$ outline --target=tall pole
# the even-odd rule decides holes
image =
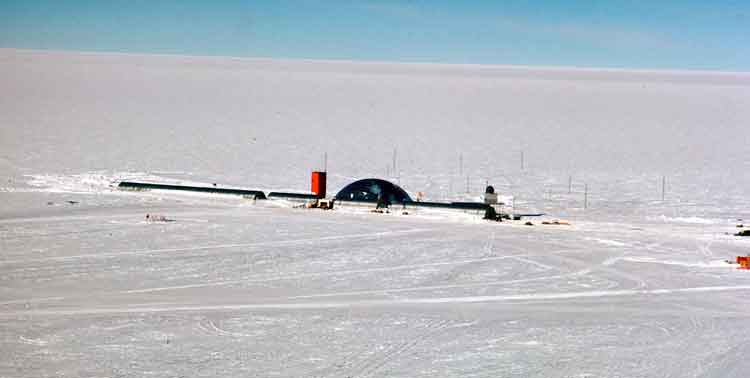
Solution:
[[[662,177],[662,190],[661,197],[662,203],[665,199],[665,195],[666,179],[664,175]]]
[[[393,149],[392,164],[392,168],[395,175],[397,171],[397,149],[395,146]]]
[[[467,194],[470,193],[470,178],[467,174],[466,179],[466,192]]]
[[[525,164],[524,163],[524,152],[525,151],[521,150],[520,157],[520,167],[521,171],[524,171]]]
[[[587,195],[588,197],[587,183],[585,183],[584,186],[584,209],[587,209]]]
[[[324,164],[323,171],[326,172],[327,172],[327,150],[324,154]]]
[[[568,194],[571,194],[572,192],[572,175],[569,175],[568,186]]]

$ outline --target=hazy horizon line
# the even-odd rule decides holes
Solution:
[[[750,76],[750,71],[733,71],[714,69],[666,68],[647,68],[599,66],[524,64],[480,63],[466,63],[431,61],[392,60],[371,60],[336,58],[307,58],[231,55],[209,54],[191,54],[155,52],[138,52],[113,50],[83,49],[35,48],[0,46],[0,50],[25,52],[54,53],[66,53],[84,55],[150,56],[157,57],[223,59],[257,61],[274,61],[312,63],[343,63],[367,65],[387,65],[420,66],[482,68],[500,68],[532,71],[532,70],[593,72],[630,73],[704,74],[724,76],[729,75]]]

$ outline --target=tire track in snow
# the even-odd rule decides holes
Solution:
[[[137,219],[140,221],[145,213],[140,211],[138,212],[128,212],[113,214],[107,213],[87,215],[46,215],[22,217],[16,217],[4,219],[0,219],[0,224],[31,223],[56,223],[76,221],[85,221],[88,223],[93,223],[90,221],[105,220],[111,220],[124,219],[128,220]],[[173,216],[196,216],[217,215],[226,214],[226,209],[220,210],[206,210],[198,212],[192,211],[187,211],[181,212],[179,211],[169,214]],[[247,217],[253,217],[254,213],[247,213]],[[144,211],[148,211],[144,207]],[[265,214],[260,214],[264,216]]]
[[[383,353],[367,358],[363,361],[351,365],[348,369],[354,373],[345,374],[347,378],[352,377],[369,377],[381,371],[389,363],[395,359],[409,352],[421,343],[436,335],[447,331],[451,329],[472,326],[477,322],[452,324],[449,320],[430,322],[425,329],[417,334],[411,339],[389,347]]]
[[[213,320],[205,319],[198,322],[196,328],[201,331],[208,335],[213,335],[233,337],[241,338],[244,337],[254,337],[254,335],[247,334],[241,333],[231,332],[217,326]]]
[[[747,357],[750,352],[750,342],[746,341],[740,341],[739,343],[735,342],[732,346],[718,354],[704,359],[705,366],[698,360],[699,365],[695,372],[695,376],[705,376],[710,377],[714,376],[731,377],[746,377],[749,365]]]
[[[224,249],[246,247],[250,248],[257,247],[279,246],[303,244],[313,242],[321,242],[345,240],[360,239],[368,239],[409,234],[431,231],[435,229],[421,229],[416,229],[387,231],[365,234],[361,234],[339,235],[311,238],[244,243],[224,244],[172,248],[150,249],[104,253],[98,253],[63,256],[56,256],[32,259],[20,260],[12,260],[0,261],[0,265],[21,264],[25,264],[43,262],[52,262],[92,258],[93,259],[102,259],[126,256],[157,254],[180,252],[205,250]]]
[[[439,262],[372,268],[290,275],[255,279],[245,279],[202,283],[117,291],[121,294],[133,294],[209,287],[228,286],[245,283],[263,283],[286,280],[337,276],[341,275],[360,274],[383,272],[423,268],[427,267],[457,265],[484,262],[498,261],[508,259],[514,259],[519,256],[530,257],[525,253],[524,255],[512,255],[453,261]],[[389,289],[377,289],[347,292],[316,294],[286,297],[283,299],[296,299],[329,297],[355,295],[386,294],[401,292],[426,291],[446,289],[480,287],[539,281],[584,275],[590,273],[590,270],[585,269],[574,272],[558,275],[515,280],[481,282],[462,284],[424,286]],[[21,299],[4,302],[0,302],[0,306],[23,303],[30,303],[52,301],[69,300],[74,298],[68,297],[50,297],[35,299]]]
[[[115,231],[119,231],[117,226],[105,228],[96,228],[86,229],[75,231],[63,231],[53,232],[41,234],[18,234],[10,236],[5,236],[2,238],[6,241],[13,241],[29,239],[36,239],[54,237],[64,236],[69,235],[86,235],[98,233],[102,233]]]
[[[618,277],[625,280],[632,281],[635,285],[634,290],[641,290],[647,288],[647,283],[640,277],[612,267],[612,264],[617,261],[611,258],[606,260],[600,265],[596,267],[592,266],[589,262],[580,260],[574,257],[567,257],[560,253],[552,254],[546,257],[549,260],[558,260],[558,266],[563,266],[566,264],[583,269],[591,269],[593,273],[600,272],[608,273],[609,277]],[[617,282],[618,287],[622,282]]]
[[[383,272],[414,269],[429,267],[453,265],[493,261],[508,259],[514,259],[517,255],[503,256],[455,261],[403,265],[373,268],[348,270],[325,272],[294,274],[294,275],[270,277],[255,279],[244,279],[192,284],[150,288],[121,291],[122,294],[131,294],[195,288],[223,286],[245,283],[263,283],[277,281],[345,275]]]
[[[584,275],[590,272],[589,270],[581,270],[579,271],[561,275],[547,276],[534,278],[513,280],[480,282],[463,284],[441,285],[423,286],[388,289],[378,289],[346,292],[328,293],[307,295],[293,296],[287,297],[284,299],[304,299],[355,295],[388,294],[405,292],[426,291],[450,289],[480,287],[494,286],[519,283],[523,283],[556,279],[574,276]]]
[[[44,346],[48,344],[48,342],[40,339],[28,338],[27,338],[23,336],[19,336],[19,342],[24,344],[36,346]]]
[[[381,370],[385,365],[417,346],[421,342],[433,335],[438,333],[448,327],[449,321],[445,320],[428,325],[427,330],[417,335],[413,339],[400,343],[393,347],[388,348],[385,352],[364,361],[364,363],[356,367],[354,374],[348,375],[352,377],[369,377]]]
[[[645,263],[667,265],[684,267],[703,268],[734,269],[737,267],[727,263],[723,260],[705,262],[699,261],[690,261],[664,260],[658,260],[649,256],[632,256],[630,257],[624,257],[619,260],[636,263]]]
[[[354,301],[291,303],[287,302],[271,303],[253,303],[202,305],[192,305],[154,306],[148,303],[136,304],[131,304],[125,307],[109,307],[93,308],[32,310],[0,312],[0,317],[37,316],[72,316],[95,315],[136,314],[187,312],[200,312],[252,310],[289,310],[330,309],[360,307],[377,307],[407,305],[438,305],[442,304],[518,302],[550,301],[592,298],[623,297],[691,293],[721,292],[732,291],[750,291],[750,285],[738,286],[711,286],[669,289],[592,291],[557,293],[531,294],[491,296],[474,296],[452,297],[395,299],[383,300],[362,300]]]
[[[0,306],[14,305],[19,304],[27,304],[43,302],[54,301],[59,301],[65,299],[65,297],[56,296],[58,297],[31,298],[33,299],[22,299],[12,300],[0,302]]]
[[[549,270],[554,270],[557,269],[551,266],[528,259],[524,258],[525,257],[529,257],[527,254],[526,256],[518,257],[514,257],[515,260],[529,264],[534,265],[546,271]]]

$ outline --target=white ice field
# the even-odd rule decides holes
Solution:
[[[0,377],[747,377],[750,373],[750,274],[723,262],[750,251],[750,240],[732,236],[738,223],[750,223],[750,74],[663,72],[261,60],[0,50]],[[516,208],[572,222],[568,227],[487,222],[475,214],[428,211],[382,214],[347,207],[326,212],[291,208],[288,203],[205,195],[119,191],[110,186],[125,178],[306,191],[311,170],[320,167],[327,151],[330,195],[355,178],[384,177],[432,200],[477,199],[487,180],[502,193],[516,195]],[[164,214],[175,222],[145,222],[146,213]],[[391,166],[395,147],[397,170]]]

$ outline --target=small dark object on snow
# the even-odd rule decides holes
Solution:
[[[566,221],[552,220],[554,221],[542,221],[542,225],[570,225],[570,223]]]
[[[527,226],[533,226],[533,223],[529,221],[528,221],[524,224]]]
[[[502,222],[503,216],[504,215],[501,215],[497,214],[496,210],[491,206],[490,206],[486,208],[485,213],[483,219],[490,220],[498,222]]]
[[[482,219],[491,220],[495,220],[497,215],[495,210],[494,208],[490,206],[485,211],[484,218]]]
[[[409,215],[409,212],[408,211],[404,211],[403,210],[402,215]]]
[[[335,200],[331,199],[331,200],[320,199],[322,200],[318,200],[318,206],[320,209],[327,210],[331,210],[334,208],[334,204]]]
[[[173,222],[176,220],[168,218],[166,216],[157,214],[146,214],[146,221],[153,222]]]
[[[750,229],[745,229],[735,234],[735,236],[737,236],[750,237]]]
[[[65,201],[70,204],[74,205],[80,203],[77,201],[69,200]]]
[[[50,201],[46,203],[48,204],[46,205],[50,206],[54,205],[54,202]]]
[[[387,209],[391,204],[391,203],[385,196],[381,195],[378,198],[376,206],[376,209],[382,209],[380,208]]]
[[[736,227],[738,228],[742,228],[745,226],[742,224],[737,224]]]

